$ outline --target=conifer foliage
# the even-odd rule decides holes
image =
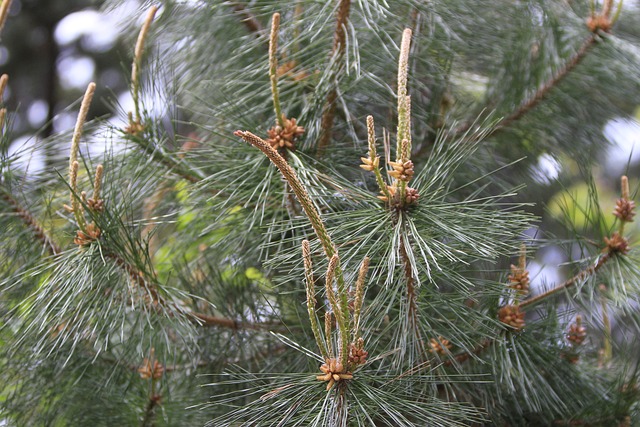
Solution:
[[[640,32],[626,23],[638,16],[634,8],[612,0],[600,2],[543,0],[482,2],[467,0],[258,1],[145,2],[132,22],[131,111],[123,111],[127,123],[86,119],[96,86],[92,82],[78,105],[75,130],[10,150],[12,112],[1,108],[0,207],[0,362],[0,425],[290,426],[630,425],[640,416],[637,336],[640,332],[640,261],[634,240],[635,180],[622,176],[614,211],[603,211],[592,167],[605,148],[603,127],[610,119],[629,116],[640,96]],[[586,204],[565,193],[555,223],[532,238],[531,230],[541,225],[529,171],[542,154],[573,161],[589,189]],[[535,285],[531,270],[538,248],[567,247],[566,280]],[[51,170],[30,166],[44,153],[59,152]],[[11,84],[11,75],[0,78],[0,97]]]

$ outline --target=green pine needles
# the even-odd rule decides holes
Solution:
[[[603,128],[615,118],[630,118],[640,99],[637,12],[617,1],[498,1],[489,5],[474,1],[256,1],[145,3],[138,12],[145,22],[132,24],[131,111],[120,111],[120,121],[89,120],[95,82],[72,110],[79,111],[75,130],[16,147],[11,109],[3,103],[10,76],[0,77],[0,317],[0,425],[376,426],[559,425],[630,426],[640,415],[638,336],[640,332],[640,274],[635,216],[638,180],[635,164],[611,172],[596,162],[605,155]],[[537,175],[543,158],[558,163],[558,177],[543,180]],[[49,153],[44,168],[28,163]]]

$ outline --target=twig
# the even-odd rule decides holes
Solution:
[[[152,426],[155,424],[152,424],[155,413],[155,407],[159,405],[161,400],[161,396],[159,395],[152,394],[149,398],[145,411],[141,426],[144,427]]]
[[[425,348],[423,339],[420,332],[418,320],[417,304],[416,302],[417,296],[411,263],[406,250],[402,236],[400,240],[399,250],[401,259],[402,259],[407,287],[407,297],[409,306],[408,311],[408,319],[420,346],[420,354],[425,354]]]
[[[461,353],[453,357],[453,359],[450,359],[443,362],[443,366],[450,366],[453,364],[454,360],[461,363],[471,358],[471,354],[478,355],[486,349],[496,341],[492,339],[486,339],[483,341],[470,352]]]
[[[553,76],[538,89],[536,93],[519,106],[515,111],[505,117],[493,128],[486,134],[485,138],[495,134],[519,119],[538,105],[547,95],[556,86],[580,63],[597,40],[597,34],[591,34],[582,44],[578,50],[564,66]],[[473,122],[468,122],[453,130],[456,135],[466,132],[472,126]]]
[[[264,30],[260,22],[256,18],[246,7],[242,2],[232,2],[231,6],[232,6],[237,15],[238,15],[242,18],[241,21],[250,32],[254,33],[256,37],[260,37],[261,34]]]
[[[152,22],[158,9],[159,8],[155,5],[148,10],[147,16],[139,33],[134,50],[134,59],[132,65],[131,83],[132,95],[134,103],[135,115],[135,122],[139,124],[141,123],[141,119],[139,101],[140,75],[140,70],[145,41]]]
[[[12,0],[1,0],[0,7],[0,34],[6,22],[6,20],[8,16],[10,5],[11,7]]]
[[[594,274],[612,257],[612,253],[608,251],[601,256],[595,264],[586,268],[556,287],[534,297],[528,299],[520,303],[520,309],[537,303],[563,290],[570,288],[578,282]]]
[[[327,96],[327,99],[323,111],[321,122],[321,132],[317,149],[318,153],[322,153],[329,144],[331,137],[334,122],[337,96],[337,89],[334,85]],[[347,21],[349,17],[351,0],[341,0],[338,9],[336,17],[336,26],[334,36],[334,42],[332,50],[332,56],[337,56],[337,61],[341,61],[344,54],[346,38],[345,30]]]
[[[199,326],[215,326],[227,328],[235,330],[266,330],[273,329],[277,324],[262,323],[242,322],[227,318],[212,316],[203,313],[188,311],[169,302],[159,295],[157,289],[145,279],[144,274],[137,269],[117,254],[108,251],[105,256],[113,261],[122,269],[127,273],[134,283],[149,293],[153,304],[171,310],[168,314],[172,316],[172,312],[178,312],[184,315],[193,323]]]
[[[237,321],[232,319],[207,315],[202,313],[194,312],[187,312],[186,314],[193,323],[204,326],[216,326],[236,330],[250,330],[261,331],[272,330],[283,325],[272,323],[261,323]]]
[[[20,205],[4,188],[0,193],[2,197],[13,209],[17,216],[21,218],[24,223],[44,245],[52,255],[56,255],[62,252],[61,248],[56,244],[40,225],[31,213]]]
[[[598,260],[594,265],[588,267],[556,287],[552,289],[527,300],[520,303],[518,307],[524,308],[530,305],[534,305],[562,291],[571,287],[580,281],[596,273],[613,255],[611,251],[607,250]],[[454,356],[452,360],[448,360],[444,362],[444,366],[451,366],[454,360],[461,363],[471,358],[471,354],[478,355],[494,343],[495,339],[486,339],[470,352],[461,353]]]
[[[184,167],[183,163],[171,157],[164,152],[153,147],[143,138],[135,135],[127,135],[129,139],[138,145],[157,162],[165,166],[182,178],[192,183],[199,183],[203,178],[189,169]]]

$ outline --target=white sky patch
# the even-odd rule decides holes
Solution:
[[[70,44],[83,37],[83,44],[87,49],[100,52],[110,49],[116,41],[118,36],[115,19],[110,15],[91,10],[86,10],[71,14],[62,19],[56,27],[54,34],[57,43],[62,46]]]
[[[67,57],[60,60],[57,65],[61,84],[63,88],[68,89],[76,88],[77,89],[85,89],[88,84],[93,80],[96,68],[95,62],[90,57],[84,56],[82,57]]]
[[[13,141],[9,147],[8,152],[9,157],[16,160],[12,162],[12,166],[23,171],[27,174],[39,173],[43,171],[45,163],[43,153],[35,149],[36,143],[36,137],[32,135],[29,135],[20,137]]]
[[[0,46],[0,66],[2,66],[6,64],[9,60],[10,56],[9,50],[4,46]]]
[[[558,267],[550,264],[544,265],[536,261],[531,261],[527,263],[527,269],[529,272],[531,279],[530,286],[532,295],[536,295],[541,293],[560,284],[562,277]]]
[[[531,174],[533,179],[540,184],[549,184],[557,178],[561,170],[561,164],[551,155],[545,153],[539,156],[537,164],[532,167]]]
[[[77,118],[77,110],[73,113],[67,112],[63,112],[55,116],[53,123],[55,132],[61,132],[66,131],[75,127],[75,123]]]
[[[29,123],[32,127],[36,128],[44,124],[47,117],[48,111],[48,106],[46,102],[42,99],[38,99],[31,103],[28,108],[27,113],[27,118]]]
[[[607,170],[620,174],[624,172],[629,161],[633,164],[640,161],[640,122],[632,119],[628,119],[616,118],[608,122],[605,126],[604,131],[604,135],[612,144],[607,153],[606,164]]]

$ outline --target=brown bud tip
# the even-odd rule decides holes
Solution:
[[[621,178],[621,188],[622,198],[627,199],[629,199],[629,186],[628,177],[624,174]]]

